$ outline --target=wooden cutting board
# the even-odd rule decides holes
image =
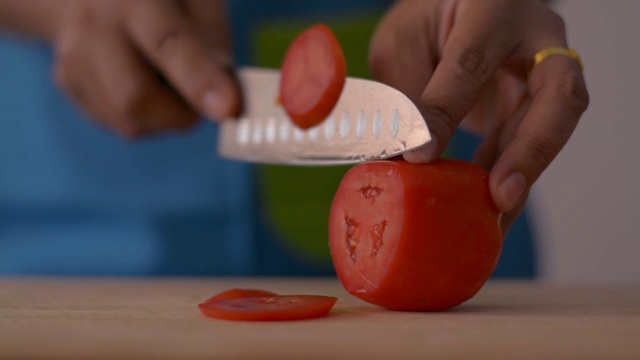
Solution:
[[[536,283],[496,282],[487,284],[476,297],[455,310],[441,313],[412,313],[391,311],[362,302],[347,294],[335,279],[101,279],[75,278],[0,278],[0,359],[73,358],[146,359],[181,359],[204,358],[227,359],[483,359],[577,359],[582,358],[623,359],[640,359],[640,286],[545,285]],[[260,288],[284,294],[317,294],[338,296],[339,300],[330,316],[316,320],[270,323],[234,322],[209,319],[199,313],[197,304],[214,294],[233,287]]]

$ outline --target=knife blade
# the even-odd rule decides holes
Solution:
[[[369,160],[390,158],[426,144],[432,139],[425,120],[410,99],[396,89],[374,81],[348,77],[341,95],[331,114],[320,124],[305,131],[294,125],[278,101],[280,74],[277,70],[252,67],[243,67],[238,69],[237,75],[244,94],[244,111],[240,118],[224,121],[220,126],[218,138],[218,153],[222,158],[261,163],[295,165],[330,165],[353,164]]]

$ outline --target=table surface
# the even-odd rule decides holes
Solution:
[[[474,299],[453,310],[439,313],[414,313],[390,311],[361,301],[347,294],[335,279],[211,278],[138,279],[82,278],[6,278],[0,278],[0,359],[63,358],[190,359],[194,358],[239,359],[366,359],[463,359],[472,358],[512,359],[516,358],[549,359],[601,358],[606,359],[640,359],[640,285],[553,285],[530,282],[489,282]],[[340,300],[327,318],[289,322],[239,322],[210,319],[200,315],[197,304],[216,293],[233,287],[265,289],[283,294],[317,294],[337,296]]]

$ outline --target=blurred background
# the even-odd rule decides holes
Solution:
[[[607,282],[640,282],[640,276],[640,157],[640,120],[638,114],[640,75],[638,60],[640,56],[639,24],[640,0],[601,1],[597,0],[564,0],[554,2],[555,9],[565,18],[570,46],[574,47],[581,54],[585,67],[586,78],[591,97],[590,106],[569,143],[539,180],[533,191],[531,206],[535,218],[539,259],[539,274],[541,279],[550,281]]]
[[[331,200],[346,167],[316,168],[265,166],[256,167],[219,160],[214,156],[216,127],[208,121],[187,136],[168,135],[130,144],[90,123],[51,82],[53,53],[47,44],[36,43],[2,33],[0,39],[0,274],[121,275],[332,275],[333,271],[327,243],[327,218]],[[552,3],[566,21],[570,45],[581,54],[592,103],[567,146],[534,186],[529,206],[510,233],[494,277],[533,278],[555,282],[640,282],[640,245],[639,142],[640,124],[636,117],[640,78],[637,67],[640,0],[559,0]],[[343,45],[350,75],[367,77],[367,41],[390,0],[335,0],[319,2],[234,0],[230,3],[238,63],[278,67],[289,42],[304,28],[320,20],[330,25]],[[446,156],[470,158],[477,139],[461,133],[453,138]]]
[[[571,140],[534,187],[527,211],[512,230],[506,242],[503,255],[494,277],[534,278],[555,282],[640,282],[640,262],[637,258],[640,253],[640,189],[640,143],[637,139],[640,129],[636,107],[640,99],[640,73],[637,62],[640,51],[638,16],[640,12],[640,0],[620,0],[607,2],[596,0],[562,0],[553,2],[553,6],[565,19],[570,46],[575,48],[582,55],[591,102]],[[375,23],[375,19],[353,23],[348,27],[334,26],[343,43],[358,43],[349,37],[367,33]],[[475,140],[463,134],[456,134],[448,155],[458,157],[470,157]],[[366,70],[359,70],[365,59],[358,56],[362,49],[347,47],[352,75],[366,76]],[[296,225],[287,223],[284,211],[272,211],[278,224],[292,239],[296,238]],[[340,177],[339,171],[334,177],[311,174],[311,179],[321,179],[329,194]],[[299,169],[284,169],[264,168],[268,185],[276,183],[279,171],[301,172]],[[308,209],[324,209],[322,198],[328,196],[318,192],[319,197],[302,197],[312,204]],[[258,57],[264,64],[276,66],[277,62],[263,48]],[[322,246],[323,241],[310,241],[307,235],[306,246]],[[296,223],[300,231],[310,225],[298,220]],[[320,228],[315,233],[320,239],[324,239],[324,229]],[[322,251],[309,251],[308,254],[327,255]]]

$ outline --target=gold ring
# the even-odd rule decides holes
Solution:
[[[570,48],[556,47],[549,47],[542,50],[535,54],[531,68],[532,69],[541,62],[548,57],[554,55],[559,55],[566,56],[574,60],[579,66],[581,70],[584,70],[584,66],[580,57],[576,50]]]

